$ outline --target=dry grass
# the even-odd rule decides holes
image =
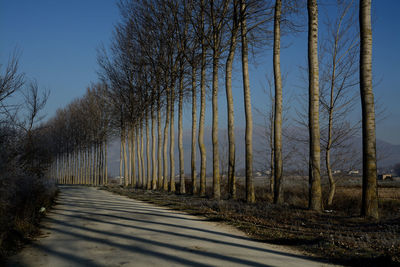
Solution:
[[[328,259],[336,263],[358,266],[375,266],[379,265],[396,266],[400,264],[400,205],[399,192],[398,188],[384,187],[379,188],[381,220],[372,222],[359,217],[361,198],[361,190],[359,186],[347,187],[339,186],[333,205],[327,208],[333,211],[320,214],[306,210],[307,200],[307,192],[303,185],[297,184],[285,187],[285,200],[287,204],[280,206],[271,204],[271,194],[263,187],[256,187],[257,204],[247,204],[243,201],[244,197],[244,187],[238,183],[238,200],[227,200],[215,201],[209,197],[203,198],[195,196],[173,194],[159,191],[150,191],[114,186],[106,187],[107,190],[133,198],[207,217],[211,220],[223,221],[242,230],[255,239],[277,244],[289,245],[311,254]],[[186,189],[190,190],[190,183]],[[210,187],[207,193],[211,193]]]

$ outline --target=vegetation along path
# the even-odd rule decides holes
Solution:
[[[9,262],[9,266],[321,266],[326,264],[289,250],[285,248],[253,241],[237,230],[206,219],[171,210],[121,196],[91,187],[75,186],[61,186],[57,204],[48,215],[42,226],[44,236],[31,244],[19,254],[11,258]]]

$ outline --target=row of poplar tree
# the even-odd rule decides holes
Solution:
[[[187,193],[185,184],[183,140],[183,101],[190,101],[192,114],[191,139],[191,194],[206,195],[206,151],[204,141],[204,132],[207,82],[211,80],[212,114],[212,195],[216,200],[221,198],[221,186],[218,129],[218,112],[219,72],[224,71],[228,121],[228,185],[230,198],[236,198],[234,119],[232,89],[232,71],[236,52],[240,53],[241,71],[243,85],[246,129],[245,140],[245,182],[246,200],[250,203],[255,201],[253,178],[253,151],[252,144],[253,128],[249,74],[249,48],[255,50],[264,49],[272,42],[274,77],[274,177],[274,203],[283,203],[282,179],[283,175],[282,144],[282,80],[280,66],[280,36],[296,31],[297,18],[307,11],[308,17],[308,69],[309,187],[309,208],[318,211],[323,209],[321,184],[319,106],[318,9],[317,0],[299,1],[235,0],[120,0],[121,21],[116,25],[111,46],[99,49],[100,82],[91,86],[84,97],[75,101],[65,108],[58,111],[55,117],[49,121],[57,147],[50,173],[61,183],[86,184],[107,184],[107,142],[111,136],[119,135],[121,140],[121,153],[120,172],[125,185]],[[375,128],[371,68],[372,35],[371,28],[371,0],[360,0],[359,5],[360,38],[356,45],[360,47],[360,88],[362,105],[363,139],[363,196],[362,215],[378,217],[376,178]],[[179,189],[175,184],[175,112],[177,112],[178,133]],[[200,171],[196,170],[197,146],[200,152]]]

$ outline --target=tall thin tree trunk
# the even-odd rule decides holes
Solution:
[[[126,138],[127,138],[128,154],[128,161],[129,179],[129,184],[133,185],[133,173],[132,168],[133,170],[132,157],[133,152],[132,149],[132,145],[133,141],[131,138],[132,129],[132,125],[130,125],[127,131]]]
[[[161,109],[160,96],[158,96],[157,101],[157,121],[158,145],[157,154],[158,174],[158,178],[157,176],[158,184],[158,189],[162,189],[163,183],[163,181],[162,176],[163,178],[162,171],[163,173],[162,166],[162,138],[161,119]]]
[[[239,24],[237,16],[237,0],[233,3],[234,7],[232,20],[233,26],[232,25],[231,35],[229,53],[226,62],[226,70],[225,81],[227,104],[228,130],[228,143],[229,147],[228,162],[228,187],[229,197],[236,200],[236,189],[235,166],[235,144],[234,121],[234,108],[232,92],[232,74],[233,62],[236,49],[237,41],[237,36],[239,29]]]
[[[88,173],[87,173],[88,175],[87,180],[89,185],[91,185],[91,174],[92,176],[91,168],[92,164],[91,151],[91,145],[89,145],[89,147],[87,149],[87,163]]]
[[[71,184],[70,170],[69,167],[69,152],[67,152],[65,158],[65,174],[66,174],[65,176],[66,184]]]
[[[83,150],[80,148],[79,147],[78,154],[78,166],[79,178],[79,182],[80,184],[84,184],[83,173]]]
[[[183,66],[181,66],[181,75],[179,85],[179,93],[178,114],[178,138],[179,160],[179,166],[180,186],[179,191],[181,194],[185,194],[186,192],[184,166],[184,160],[183,139]]]
[[[333,176],[330,160],[330,148],[332,141],[331,133],[332,131],[331,129],[329,130],[328,143],[325,153],[325,160],[328,177],[330,186],[328,196],[327,205],[332,205],[336,189],[336,182]]]
[[[214,50],[213,61],[213,72],[212,77],[213,75],[212,88],[212,135],[213,157],[213,198],[218,200],[220,197],[220,178],[219,157],[219,153],[218,130],[218,73],[219,57]]]
[[[83,167],[82,165],[83,171],[83,182],[84,184],[88,184],[87,177],[88,177],[87,174],[87,148],[84,148],[83,151]]]
[[[145,125],[141,125],[140,132],[140,137],[141,141],[140,152],[141,163],[142,177],[142,188],[145,189],[146,189],[147,185],[147,179],[145,171],[146,170],[145,165],[144,148],[144,137]],[[144,119],[146,119],[145,117]]]
[[[70,182],[68,183],[73,184],[74,180],[73,178],[73,174],[72,169],[73,171],[72,164],[72,152],[68,154],[68,173],[70,174],[68,174]]]
[[[270,191],[273,195],[274,194],[275,182],[275,176],[274,157],[274,153],[273,134],[273,124],[274,124],[273,120],[271,120],[271,124],[270,141],[270,179]]]
[[[98,143],[98,174],[99,172],[98,178],[99,176],[98,181],[99,186],[102,182],[103,177],[102,174],[103,174],[102,169],[102,163],[103,165],[102,158],[102,148],[100,140]]]
[[[97,146],[98,148],[97,152],[98,154],[98,158],[97,156],[98,160],[98,185],[101,185],[102,175],[101,165],[102,163],[102,159],[101,155],[102,155],[101,147],[101,143],[99,142]]]
[[[157,188],[157,173],[156,154],[156,136],[155,131],[156,125],[155,127],[156,122],[156,118],[154,109],[154,105],[152,103],[151,108],[151,121],[152,149],[152,154],[151,152],[152,158],[152,187],[151,185],[152,190],[156,190]]]
[[[170,103],[170,190],[171,192],[175,192],[176,188],[175,187],[175,142],[174,121],[174,111],[175,97],[174,90],[175,90],[174,86],[171,87],[171,91],[170,98],[171,98]]]
[[[320,170],[320,140],[319,117],[319,77],[318,54],[318,11],[317,0],[308,0],[308,52],[309,86],[309,134],[310,144],[309,151],[310,155],[309,160],[309,209],[317,211],[322,211],[322,196]]]
[[[282,83],[280,65],[280,33],[281,11],[281,7],[282,3],[281,0],[276,0],[275,8],[274,25],[274,44],[273,53],[274,75],[275,95],[274,99],[275,101],[274,108],[275,108],[274,115],[274,204],[281,204],[284,202],[282,188],[282,177],[283,173],[282,154]]]
[[[94,147],[93,143],[90,147],[90,174],[91,172],[90,179],[90,184],[93,185],[94,185],[94,175],[95,177],[94,170]]]
[[[246,127],[245,139],[246,153],[245,159],[246,177],[246,200],[249,204],[255,202],[255,197],[253,179],[253,149],[252,144],[253,126],[251,106],[251,98],[249,81],[248,60],[248,53],[247,30],[246,19],[245,15],[246,5],[245,0],[241,0],[241,28],[242,50],[242,68],[243,78],[244,100],[245,111]]]
[[[67,165],[67,180],[68,182],[66,183],[71,184],[72,184],[71,169],[70,162],[71,164],[70,159],[70,153],[68,152],[67,156],[67,160],[66,165],[67,163],[66,167]]]
[[[332,205],[336,189],[336,183],[333,176],[330,160],[330,152],[332,145],[333,118],[334,104],[334,94],[336,75],[337,53],[338,44],[339,36],[338,37],[339,31],[337,31],[335,36],[333,60],[331,77],[330,94],[330,101],[328,113],[328,133],[327,142],[325,150],[325,162],[330,186],[328,196],[327,205]]]
[[[78,174],[77,171],[77,152],[75,149],[72,155],[73,163],[73,172],[75,183],[76,184],[80,183],[79,182],[79,178],[77,174]]]
[[[200,76],[201,74],[200,87],[200,106],[199,129],[199,133],[198,138],[200,154],[201,158],[200,173],[200,196],[206,196],[206,150],[204,142],[204,129],[206,100],[205,96],[206,92],[205,93],[206,87],[206,49],[204,33],[204,0],[201,0],[201,31],[202,29],[201,46],[202,51],[201,54],[201,71]]]
[[[197,186],[196,153],[197,148],[196,146],[196,142],[197,120],[197,102],[196,81],[196,74],[197,68],[196,63],[193,62],[192,69],[192,123],[191,144],[191,168],[192,190],[192,195],[197,194],[198,189]]]
[[[371,0],[360,0],[359,22],[360,24],[360,41],[361,45],[360,54],[360,89],[362,109],[362,128],[363,150],[363,179],[362,202],[361,215],[377,219],[379,218],[378,207],[377,180],[376,149],[375,122],[375,118],[374,97],[372,85],[372,38],[371,15]]]
[[[83,152],[83,162],[84,180],[84,184],[89,184],[89,148],[88,150],[87,146]]]
[[[150,147],[149,122],[149,112],[147,109],[146,114],[145,120],[146,134],[146,154],[147,172],[147,176],[146,189],[149,190],[151,189],[151,171],[150,152]]]
[[[81,152],[80,147],[77,151],[77,156],[76,154],[77,160],[77,170],[78,180],[78,184],[82,184],[81,166]]]
[[[65,153],[63,153],[62,158],[62,176],[63,184],[66,184],[65,173]]]
[[[132,187],[135,188],[137,184],[136,167],[136,141],[135,143],[136,138],[135,136],[136,126],[133,126],[130,132],[130,136],[132,148],[131,158],[130,158],[132,166]]]
[[[98,156],[97,149],[98,151],[97,143],[95,143],[94,146],[94,185],[97,186],[98,184]]]
[[[73,184],[72,166],[72,154],[70,153],[68,153],[68,170],[69,184]]]
[[[66,160],[68,160],[67,156],[68,158],[68,153],[64,153],[63,158],[63,176],[64,184],[65,184],[69,183],[68,176],[68,164],[67,166],[68,161]]]
[[[104,151],[105,171],[105,184],[108,184],[108,164],[107,155],[108,157],[107,150],[107,139],[105,139],[104,142],[104,147],[105,153]]]
[[[121,127],[120,147],[120,172],[119,170],[120,176],[120,184],[122,185],[123,169],[123,132],[122,134],[123,130]]]
[[[97,143],[96,146],[96,160],[97,158],[96,167],[97,172],[96,181],[96,185],[99,185],[100,183],[100,178],[101,174],[100,169],[100,150],[99,143]]]
[[[165,122],[164,131],[163,150],[163,190],[166,191],[168,190],[168,158],[167,154],[168,142],[168,131],[169,127],[170,109],[170,101],[169,92],[167,89],[167,93],[166,98],[167,104],[165,114]]]
[[[141,123],[139,119],[138,125],[136,127],[136,144],[137,150],[136,148],[137,154],[137,164],[138,178],[138,182],[137,187],[141,188],[142,186],[142,173],[140,151],[140,131]]]
[[[129,184],[128,163],[127,158],[126,140],[126,128],[125,128],[121,131],[123,131],[122,138],[123,149],[124,165],[124,185],[126,188]]]

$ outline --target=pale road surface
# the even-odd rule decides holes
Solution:
[[[328,264],[301,255],[283,247],[266,244],[250,240],[246,235],[232,227],[208,221],[204,218],[188,215],[182,212],[176,211],[135,200],[91,187],[69,186],[60,186],[60,192],[57,203],[43,222],[43,236],[28,246],[9,260],[8,266],[49,266],[53,267],[72,266],[230,266],[324,266]]]

